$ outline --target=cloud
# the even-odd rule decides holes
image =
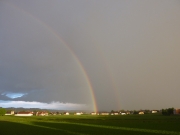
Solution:
[[[1,106],[2,107],[6,108],[10,107],[14,107],[16,108],[20,107],[27,108],[33,108],[48,109],[64,110],[84,110],[88,109],[87,105],[83,104],[66,103],[56,102],[54,101],[50,103],[45,103],[33,101],[34,102],[24,101],[8,101],[0,100]]]

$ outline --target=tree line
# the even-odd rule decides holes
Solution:
[[[162,115],[167,115],[167,116],[175,114],[174,113],[174,108],[169,108],[165,109],[162,109]]]

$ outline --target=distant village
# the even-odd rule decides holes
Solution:
[[[143,110],[135,111],[137,110],[132,111],[128,111],[127,109],[127,111],[123,110],[117,111],[113,111],[113,110],[109,112],[93,112],[89,113],[83,112],[66,112],[52,111],[54,112],[50,111],[45,110],[47,111],[40,110],[36,111],[31,111],[25,110],[21,111],[7,110],[6,111],[5,115],[22,116],[43,116],[60,115],[131,115],[138,114],[136,115],[152,114],[160,113],[164,115],[165,113],[165,115],[169,115],[173,114],[176,115],[180,115],[180,109],[168,108],[170,109],[154,110]]]

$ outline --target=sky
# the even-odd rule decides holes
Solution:
[[[0,0],[0,107],[17,107],[68,110],[80,110],[103,111],[119,110],[158,109],[173,107],[180,108],[179,100],[180,90],[180,60],[180,1],[178,0],[132,0],[50,0]]]

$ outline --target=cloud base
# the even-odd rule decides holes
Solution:
[[[8,101],[0,100],[0,106],[6,108],[10,107],[21,108],[19,107],[28,108],[33,108],[48,109],[63,110],[84,110],[88,109],[87,105],[83,104],[66,103],[63,103],[54,101],[49,103],[45,103],[33,101],[34,102],[26,101]]]

